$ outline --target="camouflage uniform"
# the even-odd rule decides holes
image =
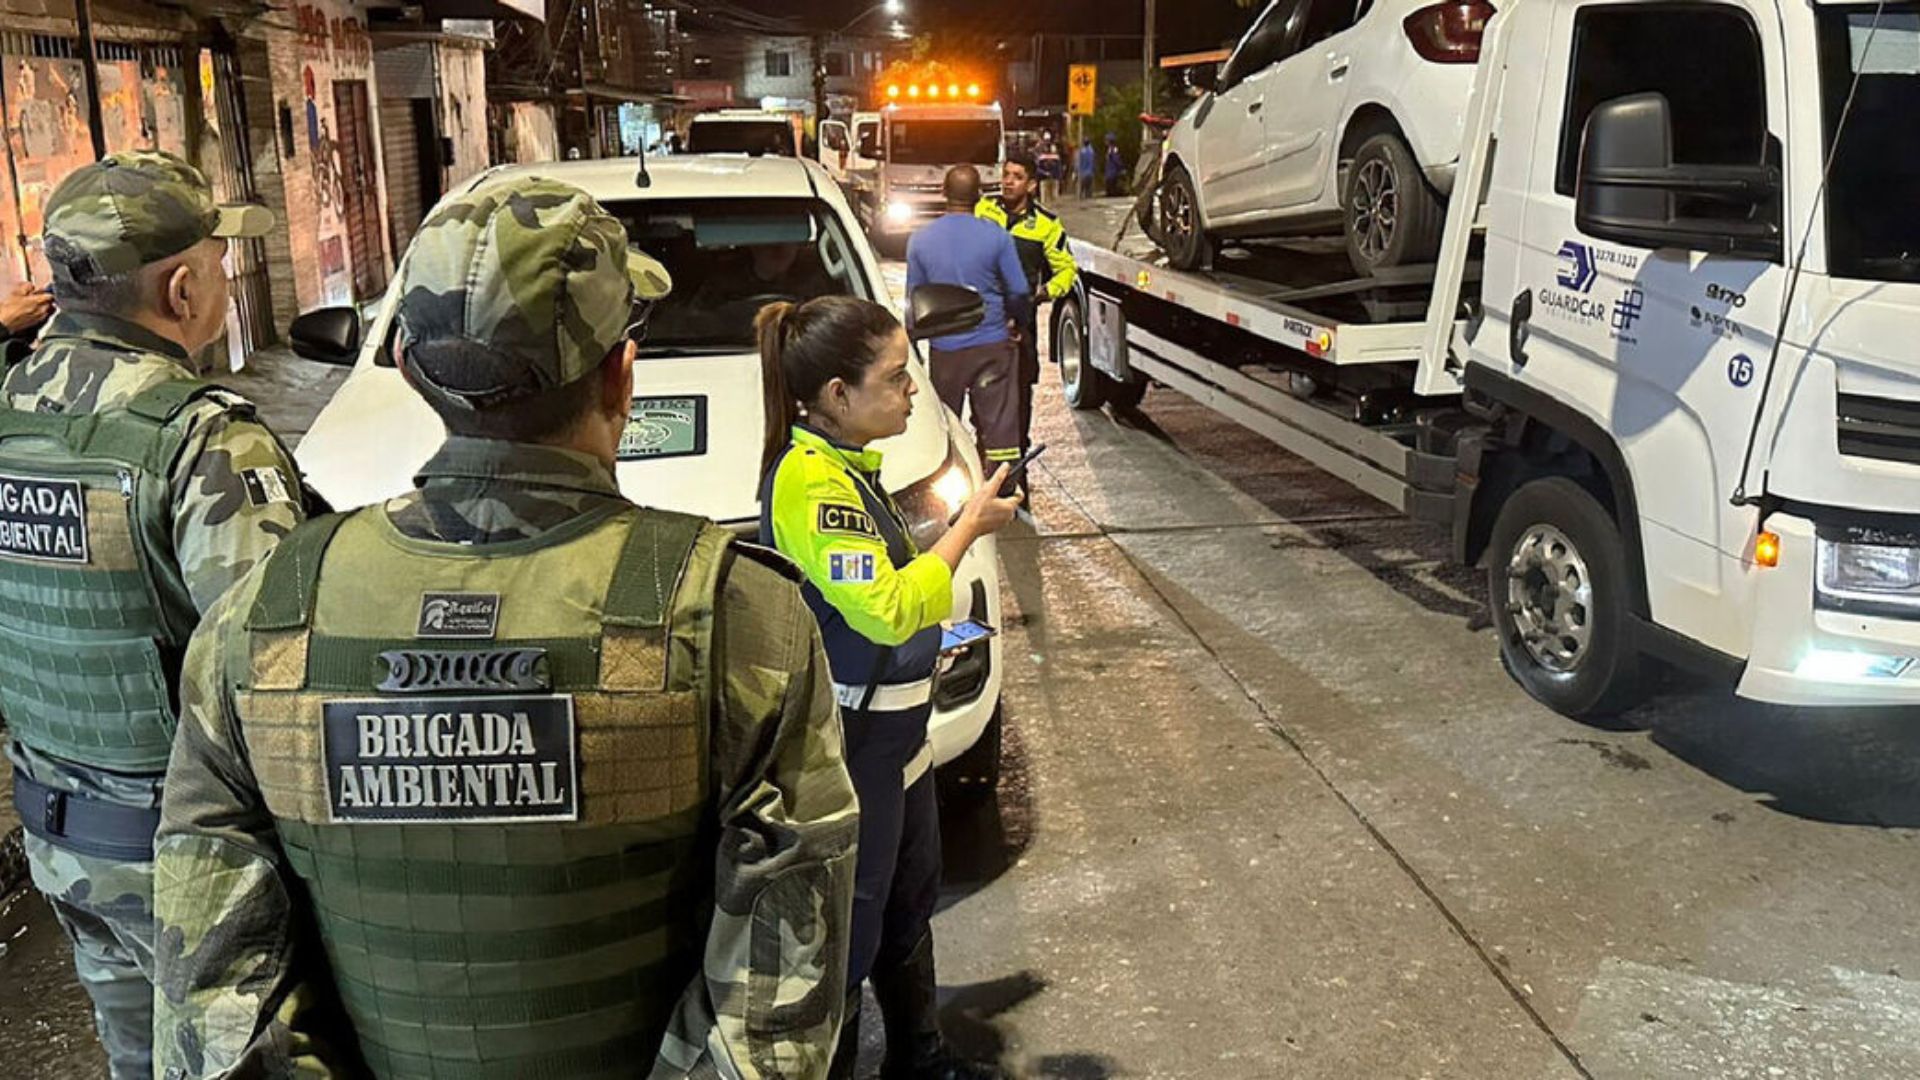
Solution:
[[[712,677],[702,676],[705,742],[691,750],[709,781],[694,807],[706,824],[676,873],[703,883],[686,944],[692,956],[647,1024],[658,1050],[564,1072],[636,1076],[651,1054],[653,1076],[812,1077],[824,1074],[841,1019],[857,816],[826,657],[790,569],[774,556],[719,540],[719,571],[707,604]],[[264,751],[256,702],[238,700],[260,662],[251,615],[287,558],[250,574],[196,631],[184,665],[181,732],[171,761],[158,850],[158,1058],[166,1076],[425,1074],[498,1075],[503,1062],[455,1037],[425,1046],[401,1069],[390,1046],[370,1041],[371,1030],[392,1031],[385,1016],[357,1023],[350,966],[365,954],[356,941],[329,938],[331,883],[302,883],[296,832]],[[623,228],[575,189],[549,180],[510,180],[487,186],[438,210],[419,233],[400,272],[400,352],[413,378],[459,400],[498,399],[591,376],[626,328],[635,298],[655,299],[671,287],[661,267],[627,249]],[[339,534],[373,520],[413,544],[514,544],[517,552],[568,544],[596,514],[640,526],[677,517],[634,508],[620,494],[609,462],[556,447],[451,436],[415,479],[415,492],[344,518]],[[512,848],[517,824],[441,824],[343,825],[335,803],[330,828],[391,849],[471,842],[478,831]],[[592,844],[610,805],[587,775],[608,777],[596,728],[580,728],[580,818],[558,824],[554,847]],[[534,1056],[553,1049],[533,1017],[550,1003],[538,991],[506,996],[529,1017],[479,1032]],[[453,341],[512,358],[522,377],[474,376],[432,346]],[[498,611],[559,610],[561,590],[543,577],[538,597],[503,585]],[[442,924],[443,946],[467,958],[501,949],[484,934]],[[353,913],[388,933],[420,895],[388,891],[392,902]],[[512,969],[569,961],[579,947],[492,964],[490,975],[518,979]],[[383,580],[385,558],[355,563],[337,578]],[[656,916],[623,911],[619,930],[652,933]],[[333,583],[322,553],[313,603],[323,609]],[[324,718],[292,710],[287,725],[312,731]],[[556,880],[572,880],[563,855],[541,860]],[[295,535],[281,552],[300,551],[320,522]],[[677,606],[671,628],[677,657],[684,626]],[[458,982],[472,974],[465,959],[448,976]],[[553,893],[555,905],[570,903],[570,884]],[[617,1003],[607,1015],[633,1020]]]
[[[170,558],[197,612],[203,612],[304,516],[296,470],[284,449],[241,397],[212,390],[189,404],[170,422],[186,430],[169,475]],[[181,252],[212,236],[258,235],[273,220],[262,208],[215,207],[210,189],[198,172],[170,155],[139,152],[116,155],[75,172],[55,192],[46,209],[46,247],[58,286],[96,274],[121,274]],[[151,1074],[152,863],[82,854],[43,836],[28,806],[24,842],[33,880],[74,944],[76,972],[93,1000],[96,1022],[115,1078]],[[60,312],[48,325],[32,357],[8,372],[0,390],[6,408],[62,416],[113,413],[156,384],[194,378],[194,361],[180,345],[129,321],[100,313]],[[160,805],[163,783],[159,774],[132,774],[42,752],[10,737],[6,749],[18,777],[66,796],[151,811]]]

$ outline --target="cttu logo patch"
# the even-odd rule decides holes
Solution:
[[[833,584],[861,584],[873,582],[876,578],[877,569],[876,556],[869,552],[830,552],[828,558],[829,581]]]
[[[466,823],[506,823],[528,821],[573,821],[578,819],[577,739],[571,695],[346,700],[326,701],[322,706],[323,756],[332,822],[432,821]]]
[[[837,535],[870,539],[878,541],[881,537],[872,517],[865,509],[846,504],[822,502],[817,508],[816,528],[819,533],[826,535]]]
[[[91,562],[84,490],[78,480],[55,480],[0,475],[0,555],[34,560],[80,564]]]
[[[495,636],[501,599],[498,594],[428,592],[423,594],[416,637],[429,638],[490,639]]]

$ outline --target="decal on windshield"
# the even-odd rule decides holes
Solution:
[[[682,396],[637,397],[633,400],[628,423],[622,435],[617,455],[619,460],[629,461],[705,455],[707,448],[707,395],[686,395]]]

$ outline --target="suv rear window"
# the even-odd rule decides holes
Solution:
[[[792,128],[786,122],[773,120],[696,120],[690,125],[687,149],[688,153],[744,153],[758,155],[795,156]]]

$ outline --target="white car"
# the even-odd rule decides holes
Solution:
[[[685,154],[740,153],[754,155],[800,156],[802,141],[798,126],[788,114],[754,109],[721,109],[696,114],[690,122]]]
[[[1189,270],[1207,265],[1219,240],[1345,233],[1350,261],[1361,274],[1400,265],[1430,261],[1436,253],[1460,149],[1464,113],[1484,26],[1495,10],[1486,0],[1271,0],[1212,79],[1212,87],[1179,118],[1165,143],[1156,220],[1159,241],[1176,267]]]
[[[476,178],[467,189],[503,176],[540,175],[578,185],[625,222],[633,242],[669,267],[675,291],[654,308],[635,371],[636,398],[616,473],[623,492],[638,503],[703,515],[752,537],[759,518],[759,465],[764,427],[760,365],[750,319],[764,302],[846,292],[901,308],[888,294],[878,261],[832,178],[817,163],[781,157],[675,157],[649,161],[650,187],[637,186],[635,161],[588,161],[499,168]],[[322,309],[295,320],[296,350],[309,358],[354,363],[354,370],[299,444],[297,458],[310,483],[338,509],[365,505],[408,491],[411,476],[445,440],[444,426],[394,369],[389,345],[397,296],[391,288],[378,307],[354,359],[320,354],[305,329],[343,318],[340,309]],[[899,502],[922,546],[928,546],[983,478],[970,432],[938,402],[921,356],[911,369],[919,391],[906,433],[874,445],[886,455],[881,478]],[[965,650],[940,676],[929,733],[936,763],[969,792],[990,790],[999,775],[1001,644],[994,636]],[[1000,600],[996,543],[989,536],[973,545],[954,576],[953,622],[971,618],[999,626]]]

